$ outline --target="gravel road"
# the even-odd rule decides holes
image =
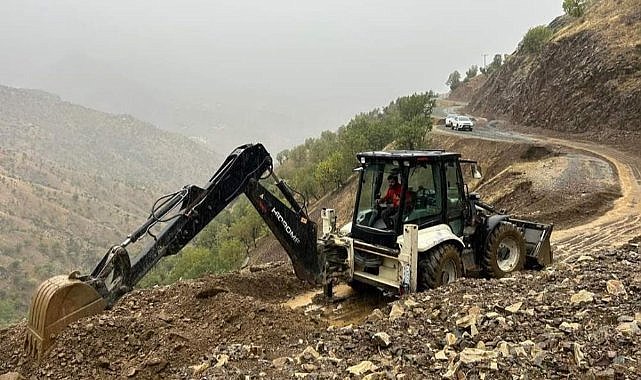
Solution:
[[[467,137],[495,141],[502,141],[523,142],[540,145],[561,146],[586,154],[592,155],[610,164],[614,169],[620,185],[621,195],[614,203],[612,210],[589,222],[575,227],[563,230],[555,229],[552,239],[557,258],[564,260],[570,259],[575,256],[606,248],[611,248],[626,242],[641,234],[641,213],[638,208],[641,203],[641,158],[630,153],[620,151],[614,148],[594,143],[536,135],[528,135],[508,129],[504,123],[493,124],[487,123],[480,123],[472,132],[453,131],[441,125],[434,127],[434,132],[440,134],[459,135],[463,134]],[[591,178],[598,177],[598,171],[592,171],[588,177],[582,172],[575,174]]]

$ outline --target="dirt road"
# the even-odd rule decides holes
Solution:
[[[557,260],[566,261],[571,261],[581,256],[606,248],[610,248],[624,244],[641,234],[641,214],[639,207],[641,200],[641,159],[631,154],[619,151],[611,147],[585,142],[574,141],[537,135],[528,135],[490,124],[486,124],[477,127],[471,132],[453,131],[443,126],[434,127],[433,133],[454,135],[496,141],[523,142],[544,145],[552,145],[561,146],[596,156],[608,162],[616,171],[616,175],[620,183],[621,192],[622,196],[614,202],[614,207],[603,215],[585,224],[562,230],[555,230],[552,236],[552,242]]]

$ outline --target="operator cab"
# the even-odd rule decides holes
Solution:
[[[391,247],[396,247],[397,237],[402,234],[402,224],[415,224],[419,226],[419,230],[440,224],[449,224],[456,236],[461,236],[463,231],[463,211],[465,196],[464,184],[459,163],[460,154],[438,150],[420,151],[363,152],[358,154],[360,178],[351,232],[352,237]],[[386,194],[388,186],[386,179],[391,175],[397,177],[402,187],[399,204],[394,212],[384,211],[393,205],[376,202]],[[391,223],[386,223],[382,216],[392,214]]]

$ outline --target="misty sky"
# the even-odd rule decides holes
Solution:
[[[456,69],[463,73],[471,64],[482,65],[484,53],[490,62],[494,53],[511,53],[529,27],[547,23],[562,13],[561,0],[464,0],[417,1],[340,0],[310,1],[260,0],[215,1],[116,0],[104,1],[72,0],[0,0],[0,84],[18,87],[38,88],[54,92],[69,100],[110,112],[127,113],[149,120],[166,129],[191,128],[191,124],[206,124],[207,116],[217,112],[226,113],[213,122],[212,128],[230,128],[243,124],[250,136],[239,136],[239,144],[250,138],[257,142],[280,122],[288,133],[285,140],[297,143],[326,129],[335,130],[357,113],[384,105],[399,96],[425,90],[446,91],[445,81],[449,73]],[[185,115],[192,107],[204,111],[198,120],[191,120]],[[260,125],[264,114],[265,126]]]

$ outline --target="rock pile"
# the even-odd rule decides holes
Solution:
[[[266,378],[345,379],[440,379],[588,378],[593,379],[637,378],[641,372],[641,255],[630,248],[577,257],[573,262],[556,264],[542,272],[523,272],[502,280],[464,279],[445,287],[404,297],[373,310],[362,321],[344,326],[327,324],[327,314],[341,314],[341,303],[323,303],[294,310],[281,306],[281,302],[306,290],[298,286],[287,265],[263,271],[211,278],[130,294],[112,311],[74,324],[58,337],[58,342],[38,366],[21,355],[21,340],[24,336],[24,324],[0,332],[0,339],[5,342],[0,354],[0,374],[38,378],[112,378],[247,379]],[[238,294],[249,275],[252,281],[281,279],[279,285],[271,281],[265,297],[260,296],[261,288],[255,288],[255,296]],[[277,297],[277,287],[281,288],[282,298]]]

